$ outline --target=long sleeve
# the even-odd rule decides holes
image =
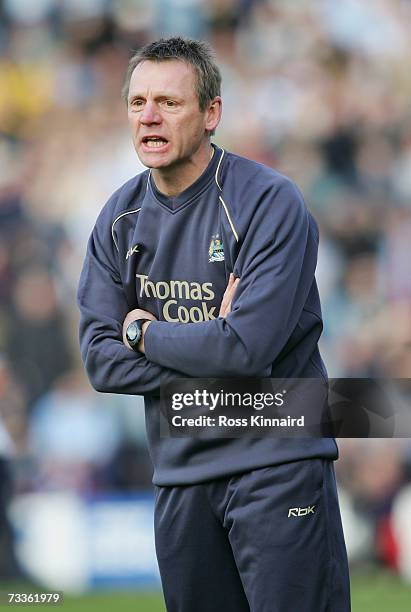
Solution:
[[[318,235],[315,223],[310,216],[299,192],[291,181],[283,179],[279,185],[271,186],[256,202],[252,216],[244,236],[234,270],[240,280],[230,314],[225,319],[221,318],[206,322],[182,324],[158,321],[149,325],[145,339],[146,354],[149,361],[165,367],[174,368],[192,377],[269,376],[272,364],[286,344],[297,325],[314,280],[318,241]]]
[[[145,356],[131,351],[124,346],[122,339],[122,324],[126,315],[137,304],[128,304],[116,265],[116,255],[113,243],[107,241],[104,245],[99,235],[99,227],[104,226],[105,234],[111,237],[109,224],[104,221],[105,211],[102,212],[90,238],[78,288],[78,303],[81,315],[79,332],[81,353],[85,368],[92,386],[98,391],[103,392],[142,395],[159,393],[160,383],[172,380],[182,374],[149,362]]]

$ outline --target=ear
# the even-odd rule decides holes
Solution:
[[[222,100],[220,96],[217,96],[209,103],[205,118],[205,127],[206,131],[213,132],[217,127],[220,121],[222,113]]]

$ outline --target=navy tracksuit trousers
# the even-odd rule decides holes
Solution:
[[[348,567],[336,488],[333,462],[326,459],[308,459],[259,469],[235,476],[190,486],[156,487],[155,531],[157,552],[167,612],[350,612],[350,597]]]

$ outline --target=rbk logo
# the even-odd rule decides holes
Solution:
[[[312,505],[313,506],[308,506],[304,508],[290,508],[288,511],[288,518],[291,517],[297,517],[306,516],[309,514],[314,514],[316,506]]]
[[[127,251],[126,258],[126,260],[134,254],[139,252],[139,245],[137,244],[133,246]]]

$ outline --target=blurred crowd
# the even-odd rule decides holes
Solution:
[[[325,323],[321,349],[331,377],[411,377],[411,104],[411,36],[411,3],[405,0],[311,0],[303,3],[294,0],[131,0],[0,0],[0,454],[10,474],[2,479],[1,505],[18,492],[67,488],[81,493],[108,489],[125,491],[150,486],[150,468],[145,446],[142,398],[98,395],[88,385],[79,362],[75,292],[86,243],[97,214],[111,193],[123,182],[143,169],[133,150],[120,91],[130,53],[156,37],[180,34],[207,39],[214,48],[223,76],[223,119],[214,140],[229,150],[275,167],[296,181],[320,226],[321,240],[317,273]],[[391,506],[401,488],[410,481],[411,445],[407,440],[341,440],[338,476],[352,512],[372,529],[357,558],[377,556],[395,567],[396,559],[389,524]]]

